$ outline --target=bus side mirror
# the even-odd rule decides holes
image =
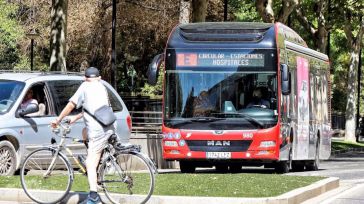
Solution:
[[[164,56],[163,54],[159,54],[155,56],[150,64],[149,64],[147,73],[148,79],[148,83],[151,85],[155,85],[157,83],[159,70],[161,64]]]
[[[282,94],[285,95],[289,95],[291,90],[290,81],[290,77],[291,79],[290,75],[288,65],[284,64],[281,64],[281,86]]]

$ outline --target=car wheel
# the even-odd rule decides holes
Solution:
[[[0,144],[0,174],[1,176],[10,175],[14,175],[14,174],[16,170],[16,152],[14,146],[8,141],[1,141]]]

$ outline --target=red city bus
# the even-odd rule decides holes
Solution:
[[[156,83],[158,70],[162,61],[164,62],[163,122],[162,126],[163,138],[163,158],[167,160],[178,160],[182,172],[194,172],[196,167],[214,167],[221,171],[239,171],[243,166],[250,165],[274,168],[278,172],[309,170],[318,170],[320,160],[328,159],[331,151],[329,60],[326,55],[310,49],[299,35],[283,24],[221,22],[217,23],[197,23],[181,25],[174,28],[169,37],[164,53],[155,57],[148,70],[148,81],[152,84]]]

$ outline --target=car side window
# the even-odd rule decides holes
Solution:
[[[118,112],[122,111],[123,107],[122,105],[114,93],[108,88],[107,89],[107,90],[111,106],[114,112]]]
[[[82,83],[84,81],[78,80],[59,80],[55,81],[50,81],[48,82],[52,95],[55,107],[56,114],[59,115],[63,109],[67,104],[69,100],[77,90]],[[81,109],[74,109],[71,113],[71,115],[77,114],[81,112],[83,110]]]
[[[19,108],[26,108],[26,106],[30,103],[35,103],[37,104],[39,109],[37,112],[28,114],[27,116],[30,117],[39,117],[48,116],[50,113],[50,109],[49,105],[48,100],[45,93],[46,93],[45,84],[43,83],[38,83],[33,85],[26,91],[26,95],[25,95]]]

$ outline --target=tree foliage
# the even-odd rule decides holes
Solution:
[[[18,8],[16,4],[12,3],[8,3],[8,2],[4,0],[0,0],[0,51],[1,49],[0,56],[0,70],[6,70],[13,69],[17,64],[21,62],[22,56],[19,51],[17,42],[24,37],[24,32],[21,26],[17,23],[16,13]]]

